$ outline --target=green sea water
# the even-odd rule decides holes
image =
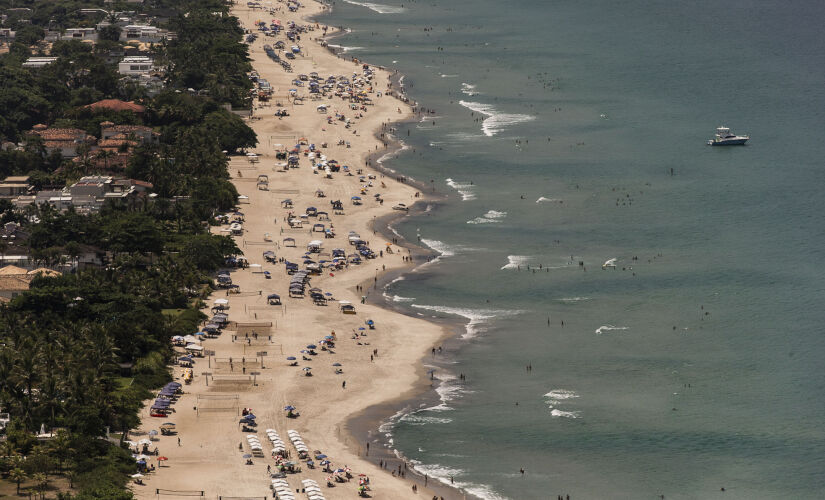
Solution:
[[[491,0],[338,2],[321,22],[349,27],[353,32],[336,40],[350,55],[400,70],[409,96],[436,113],[397,130],[408,149],[384,159],[384,165],[426,183],[448,199],[394,225],[396,231],[441,253],[438,259],[388,286],[387,297],[410,314],[461,320],[460,334],[426,364],[443,385],[382,427],[393,446],[427,475],[481,498],[544,499],[569,494],[573,499],[629,498],[825,498],[825,317],[823,310],[825,177],[825,3],[817,0],[712,2]],[[752,137],[746,147],[715,148],[705,144],[721,124]]]

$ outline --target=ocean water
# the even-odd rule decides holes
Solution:
[[[426,364],[436,371],[440,402],[397,417],[385,427],[395,447],[421,471],[479,498],[543,499],[565,494],[577,499],[700,498],[825,498],[825,265],[825,195],[825,4],[819,0],[713,2],[483,0],[419,1],[383,0],[379,3],[342,1],[321,21],[353,29],[335,43],[355,49],[347,54],[400,70],[410,97],[436,113],[399,127],[398,134],[409,148],[384,164],[425,183],[448,200],[394,226],[400,234],[440,252],[440,258],[390,285],[385,292],[410,314],[462,320],[466,327]],[[746,147],[716,148],[704,144],[721,124],[752,137]]]

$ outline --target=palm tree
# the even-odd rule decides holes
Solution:
[[[108,160],[116,156],[115,152],[103,149],[100,149],[96,154],[96,160],[104,160],[104,168],[107,173],[109,169],[108,164]]]
[[[41,500],[44,498],[46,490],[48,486],[48,478],[46,474],[40,473],[35,473],[32,478],[35,482],[35,486],[40,495]]]
[[[20,468],[15,468],[10,471],[9,475],[9,479],[15,482],[17,487],[17,491],[16,493],[19,497],[20,493],[20,484],[28,478],[24,470]]]
[[[58,468],[61,472],[63,469],[63,465],[68,456],[76,452],[71,446],[71,437],[67,430],[61,429],[57,433],[49,443],[49,444],[57,457],[58,461]]]

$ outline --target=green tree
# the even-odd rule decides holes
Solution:
[[[27,476],[24,470],[20,468],[15,468],[10,471],[9,476],[10,480],[16,483],[16,494],[20,496],[20,487],[21,483],[27,479]]]
[[[103,27],[98,31],[98,35],[99,39],[117,42],[119,40],[121,32],[121,28],[117,25],[111,24]]]

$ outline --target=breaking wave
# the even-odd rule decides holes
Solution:
[[[488,212],[481,216],[468,221],[467,220],[467,224],[479,224],[500,223],[502,219],[506,217],[507,212],[493,210],[489,210]]]
[[[523,114],[518,114],[504,113],[499,111],[492,105],[482,103],[466,101],[461,100],[459,104],[475,112],[485,116],[482,122],[482,130],[486,136],[490,137],[497,134],[509,126],[535,120],[535,116]]]
[[[380,14],[396,14],[404,12],[406,10],[402,7],[396,6],[392,6],[381,4],[369,2],[362,2],[351,0],[343,0],[347,3],[360,6],[365,7],[376,12]]]
[[[618,330],[627,330],[630,328],[628,327],[622,326],[606,325],[602,325],[594,332],[598,335],[601,335],[608,332]]]
[[[474,184],[465,182],[457,182],[450,178],[446,179],[447,185],[451,187],[457,191],[462,197],[462,201],[467,201],[476,199],[476,195],[474,191],[475,188]]]

